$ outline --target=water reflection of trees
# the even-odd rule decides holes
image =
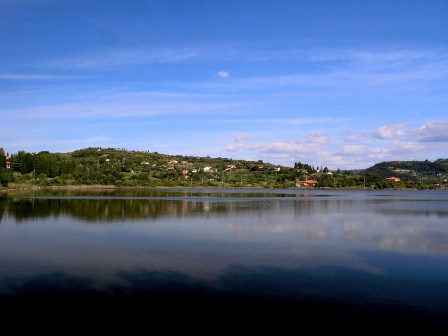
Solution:
[[[411,204],[404,206],[402,202],[396,202],[389,200],[362,201],[342,199],[317,199],[297,198],[293,201],[288,201],[284,198],[272,199],[255,199],[255,193],[251,201],[248,197],[244,199],[234,195],[234,199],[208,196],[201,197],[202,194],[194,194],[181,197],[175,193],[170,199],[165,192],[163,198],[138,196],[130,197],[126,194],[107,198],[107,192],[100,194],[88,194],[74,197],[62,195],[44,197],[0,198],[0,220],[7,215],[12,216],[18,221],[36,218],[42,218],[64,216],[72,216],[93,223],[102,221],[107,222],[126,220],[134,220],[172,216],[198,216],[202,214],[221,214],[230,215],[234,213],[255,212],[259,215],[266,213],[276,213],[281,214],[290,213],[292,206],[294,218],[310,215],[317,216],[334,213],[340,214],[349,213],[380,213],[398,216],[407,215],[444,218],[448,217],[448,211],[438,208],[428,208],[427,206]]]
[[[199,215],[208,213],[229,215],[236,212],[254,211],[263,212],[291,206],[284,200],[316,198],[317,195],[286,190],[282,192],[263,191],[256,189],[241,190],[199,189],[135,189],[48,189],[35,191],[31,194],[18,194],[14,197],[4,197],[0,199],[0,220],[6,214],[12,216],[18,221],[36,218],[42,218],[64,216],[72,216],[91,223],[127,220],[134,220],[172,216]]]
[[[0,220],[7,214],[14,217],[18,222],[23,220],[63,216],[71,216],[93,223],[100,221],[110,222],[124,220],[133,220],[163,217],[164,216],[181,216],[205,213],[230,213],[235,211],[235,202],[218,202],[179,200],[152,199],[148,200],[136,199],[93,199],[27,198],[19,199],[4,199],[0,200]]]

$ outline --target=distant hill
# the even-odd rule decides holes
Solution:
[[[380,162],[369,168],[359,171],[359,175],[372,174],[376,174],[382,177],[397,177],[404,180],[447,183],[448,177],[448,159],[440,159],[432,161],[427,160],[421,161],[392,161]]]
[[[2,187],[19,188],[38,186],[111,185],[126,187],[165,187],[169,186],[204,187],[292,188],[300,187],[331,188],[365,188],[374,189],[397,188],[424,189],[448,187],[448,159],[441,159],[434,161],[396,161],[382,162],[363,170],[330,170],[326,167],[320,169],[308,164],[296,162],[292,168],[260,161],[252,161],[218,157],[204,157],[177,155],[170,155],[146,151],[138,151],[115,148],[90,147],[66,153],[52,153],[48,151],[42,151],[38,153],[29,153],[22,151],[10,155],[0,155],[0,182]],[[386,179],[392,177],[400,179]]]

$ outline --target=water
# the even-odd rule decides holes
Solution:
[[[425,326],[448,326],[448,191],[378,191],[194,189],[130,189],[126,190],[51,190],[1,195],[0,203],[0,300],[12,307],[44,307],[78,304],[99,309],[126,307],[137,311],[170,312],[171,317],[194,311],[202,316],[215,312],[251,313],[271,319],[275,315],[301,317],[303,321],[326,321],[346,323],[353,320],[374,324]]]

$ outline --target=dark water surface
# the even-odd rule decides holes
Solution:
[[[281,316],[285,323],[313,323],[348,324],[356,322],[365,325],[448,326],[448,191],[380,191],[189,189],[137,189],[139,190],[43,191],[0,195],[0,295],[2,306],[16,312],[66,309],[80,306],[79,312],[116,312],[170,317],[173,322],[176,317],[189,315],[222,321],[237,319],[262,324],[271,318]]]

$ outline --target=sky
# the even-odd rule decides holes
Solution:
[[[448,0],[221,0],[0,0],[0,147],[10,154],[23,150],[27,152],[67,152],[88,147],[120,148],[176,155],[220,157],[267,162],[291,167],[297,162],[334,169],[363,169],[382,161],[401,160],[434,160],[448,156]]]

